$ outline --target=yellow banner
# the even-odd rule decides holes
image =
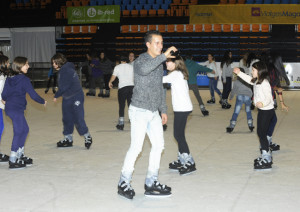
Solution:
[[[235,5],[195,5],[190,5],[190,24],[300,24],[300,5],[296,4],[278,4],[274,5],[254,4],[237,4]]]

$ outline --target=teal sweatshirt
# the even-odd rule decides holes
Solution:
[[[188,70],[189,74],[188,84],[197,84],[197,73],[202,72],[212,72],[213,70],[201,65],[196,62],[192,60],[187,59],[186,61],[185,59],[185,64]]]

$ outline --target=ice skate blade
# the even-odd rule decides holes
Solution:
[[[196,170],[196,169],[192,171],[187,173],[180,174],[180,176],[186,176],[191,174],[197,171]]]
[[[163,194],[153,193],[149,192],[146,192],[144,193],[145,197],[154,198],[167,198],[173,195],[171,194],[173,193]]]
[[[133,200],[133,197],[135,196],[130,197],[132,196],[127,197],[123,195],[119,192],[118,191],[118,196],[119,196],[124,199],[129,200]]]
[[[272,167],[269,168],[259,169],[254,168],[254,171],[262,172],[267,171],[271,171],[272,169]]]

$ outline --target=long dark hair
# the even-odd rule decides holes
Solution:
[[[269,76],[268,69],[265,63],[261,61],[257,61],[259,62],[256,62],[251,66],[257,70],[257,76],[258,74],[257,78],[253,78],[251,81],[252,83],[261,84],[266,78],[269,82]]]
[[[279,77],[276,77],[275,82],[274,84],[280,87],[280,80],[284,79],[287,85],[290,85],[290,82],[286,74],[285,69],[283,65],[282,58],[279,54],[272,52],[269,57],[268,64],[268,68],[270,72],[273,69],[275,69],[276,75]]]
[[[228,55],[233,52],[229,51],[231,50],[227,50],[224,54],[224,55],[221,61],[221,67],[222,69],[225,63],[227,66],[232,63],[232,58]]]
[[[9,63],[9,59],[8,57],[4,55],[0,55],[0,76],[6,76],[8,75],[10,70],[7,66],[8,61]]]
[[[252,52],[250,53],[249,54],[246,61],[246,67],[249,68],[251,64],[252,61],[256,59],[257,59],[256,55]]]
[[[26,65],[26,64],[28,61],[29,60],[25,57],[24,57],[19,56],[15,58],[12,64],[12,69],[10,71],[10,75],[15,76],[13,75],[23,74],[22,70],[21,70],[24,65]]]

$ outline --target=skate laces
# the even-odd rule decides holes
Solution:
[[[91,143],[92,138],[89,136],[85,138],[85,143]]]
[[[125,192],[128,191],[134,190],[133,189],[130,184],[131,183],[127,183],[124,181],[120,186]]]
[[[161,185],[158,181],[154,181],[155,188],[156,187],[162,187],[160,188],[165,189],[166,185],[162,184]]]

